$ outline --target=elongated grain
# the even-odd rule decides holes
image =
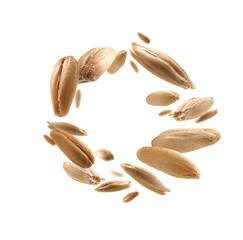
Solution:
[[[55,143],[48,135],[44,134],[43,136],[44,138],[50,145],[54,146],[55,144]]]
[[[100,149],[96,151],[95,152],[96,157],[100,158],[105,161],[115,160],[114,159],[114,155],[109,150],[105,149]]]
[[[94,169],[90,168],[83,168],[71,162],[64,162],[63,167],[68,176],[77,181],[85,184],[96,185],[100,183],[102,179],[96,172]]]
[[[95,190],[95,191],[102,192],[114,192],[123,190],[130,187],[131,183],[131,181],[117,180],[113,180],[106,182],[98,186]]]
[[[212,110],[207,112],[201,116],[197,119],[196,118],[195,123],[198,123],[209,119],[216,115],[218,112],[217,108],[216,110]]]
[[[146,169],[139,167],[133,165],[128,163],[124,163],[120,165],[127,174],[128,174],[135,180],[143,186],[148,189],[159,194],[164,195],[171,190],[165,187],[157,177]]]
[[[108,73],[113,74],[117,72],[124,64],[126,60],[127,54],[128,53],[124,50],[122,50],[118,52],[113,62],[110,66],[107,71]]]
[[[125,202],[126,203],[131,201],[136,198],[139,194],[139,192],[135,191],[137,192],[133,192],[129,193],[125,196],[124,195],[123,202]]]
[[[221,135],[217,130],[213,129],[206,128],[202,129],[198,128],[179,128],[177,129],[171,129],[163,132],[153,139],[151,144],[154,146],[166,148],[174,150],[179,152],[184,153],[192,151],[206,147],[214,144],[218,142],[221,136]]]
[[[117,177],[124,177],[124,174],[122,172],[114,170],[110,171],[111,174]]]
[[[131,61],[130,60],[130,64],[133,70],[137,73],[139,72],[139,71],[138,67],[135,62]]]
[[[61,130],[73,135],[82,136],[86,136],[88,135],[86,131],[71,123],[65,122],[50,122],[48,121],[49,126],[48,127],[53,130],[58,129],[56,130]]]
[[[181,178],[196,179],[200,178],[200,172],[198,168],[187,158],[180,153],[176,151],[173,150],[160,147],[142,147],[144,148],[140,148],[137,152],[137,156],[139,160],[148,165],[163,172],[175,177]]]
[[[145,35],[139,32],[138,31],[138,35],[140,39],[144,42],[148,44],[150,43],[150,39]]]
[[[79,108],[81,100],[81,91],[79,88],[76,92],[75,99],[75,107],[78,108]]]
[[[205,113],[210,109],[214,102],[213,97],[195,97],[186,100],[180,104],[173,114],[174,119],[178,121],[181,121],[193,119],[200,116]]]
[[[82,83],[95,81],[99,79],[105,72],[110,66],[114,60],[116,55],[116,51],[113,49],[109,47],[97,47],[90,50],[83,55],[82,55],[78,61],[79,71],[79,83]]]
[[[136,43],[132,43],[132,50],[130,50],[130,52],[132,56],[136,61],[153,74],[158,77],[170,83],[185,89],[189,88],[194,89],[195,87],[194,85],[186,73],[177,62],[167,55],[155,49],[145,47]]]
[[[163,111],[159,112],[158,116],[162,116],[169,115],[172,111],[169,109],[165,109],[167,110],[161,110]]]
[[[72,135],[66,132],[59,130],[54,130],[49,133],[51,137],[62,152],[73,162],[81,167],[86,168],[87,168],[91,167],[95,160],[94,156],[92,152],[88,146],[83,142]]]
[[[54,110],[54,114],[60,117],[66,116],[68,113],[75,95],[76,90],[78,82],[78,65],[77,61],[74,57],[70,56],[68,56],[60,59],[56,64],[52,72],[50,83],[51,96],[53,109]]]
[[[178,100],[179,98],[179,94],[177,92],[166,90],[161,90],[152,93],[146,97],[146,102],[151,105],[156,106],[167,106],[172,104]]]

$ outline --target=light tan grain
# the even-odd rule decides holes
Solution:
[[[114,59],[116,55],[116,51],[113,49],[109,47],[97,47],[90,50],[83,55],[82,55],[78,61],[79,71],[79,83],[82,83],[95,81],[99,79],[105,72],[110,66],[114,60]]]
[[[125,202],[126,203],[131,201],[136,198],[139,194],[139,192],[135,191],[137,192],[133,192],[129,193],[125,196],[124,195],[123,202]]]
[[[216,110],[212,110],[207,112],[201,116],[197,119],[196,118],[195,123],[198,123],[209,119],[216,115],[218,112],[217,108]]]
[[[79,108],[81,100],[81,91],[79,88],[76,92],[75,99],[75,107],[78,108]]]
[[[92,185],[96,185],[100,183],[103,179],[98,175],[94,169],[90,168],[83,168],[71,162],[64,162],[63,167],[68,176],[77,181],[83,183]]]
[[[64,131],[70,134],[80,136],[86,136],[88,135],[86,131],[71,123],[65,122],[50,122],[48,121],[49,126],[48,127],[53,130],[57,129],[60,130]]]
[[[202,129],[198,128],[180,128],[176,129],[171,129],[163,132],[153,139],[151,144],[154,146],[166,148],[174,150],[183,153],[192,151],[206,147],[214,144],[218,142],[221,136],[219,132],[217,130],[213,129],[206,128]]]
[[[98,186],[95,190],[95,191],[102,192],[114,192],[123,190],[130,187],[131,183],[131,181],[117,180],[113,180],[106,182]]]
[[[113,170],[109,172],[111,173],[111,174],[117,177],[124,177],[123,173],[119,171]]]
[[[185,89],[189,88],[194,89],[195,87],[194,85],[186,73],[177,62],[167,55],[157,50],[150,48],[145,47],[140,45],[136,43],[132,43],[132,49],[130,52],[132,56],[136,61],[153,74],[158,77],[170,83]]]
[[[113,62],[110,66],[107,71],[108,73],[113,74],[117,72],[124,64],[126,60],[127,54],[128,53],[124,50],[122,50],[118,52]]]
[[[189,120],[200,116],[206,112],[210,109],[214,102],[213,97],[195,97],[186,100],[180,104],[173,114],[174,119],[178,121],[180,121]]]
[[[50,132],[51,139],[52,138],[61,151],[73,162],[81,167],[86,168],[87,168],[91,167],[95,160],[94,156],[92,152],[88,146],[83,142],[69,133],[59,130],[54,130]]]
[[[138,67],[135,62],[131,61],[130,60],[130,64],[133,69],[137,74],[139,71]]]
[[[158,116],[162,116],[169,115],[172,111],[169,109],[165,109],[167,110],[161,110],[163,111],[159,112]]]
[[[167,106],[172,104],[178,100],[179,98],[179,94],[177,92],[166,90],[159,90],[161,91],[157,91],[150,94],[146,97],[146,102],[151,105],[156,106]]]
[[[49,144],[54,146],[55,144],[55,143],[48,135],[44,134],[43,136],[44,138]]]
[[[54,113],[56,115],[60,117],[66,116],[68,113],[75,95],[76,90],[78,82],[78,64],[76,60],[76,59],[71,56],[67,56],[60,59],[56,64],[53,69],[50,82],[51,96]]]
[[[96,151],[95,152],[96,157],[100,158],[105,161],[115,160],[114,159],[114,155],[109,150],[105,149],[100,149]]]
[[[181,178],[196,179],[200,178],[200,172],[198,168],[187,158],[185,156],[178,152],[173,150],[160,147],[142,147],[144,148],[140,148],[137,152],[137,156],[139,160],[148,165],[163,172],[175,177]]]
[[[137,34],[142,41],[148,44],[150,43],[150,39],[145,35],[139,32]]]
[[[135,180],[143,186],[148,189],[159,194],[164,195],[171,190],[167,189],[156,176],[147,170],[143,168],[135,166],[131,164],[127,163],[124,163],[120,165],[127,174],[128,174]]]

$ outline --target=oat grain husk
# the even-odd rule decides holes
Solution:
[[[78,82],[78,65],[77,61],[74,57],[70,56],[68,56],[60,59],[56,64],[53,69],[50,82],[51,96],[53,109],[56,116],[63,117],[67,115],[71,106],[76,90]]]
[[[196,179],[200,178],[200,172],[198,168],[187,158],[185,156],[178,152],[173,150],[160,147],[141,147],[137,152],[137,156],[139,160],[148,165],[163,172],[175,177],[182,178],[192,179]]]
[[[172,111],[169,109],[165,109],[167,110],[163,110],[157,114],[159,115],[157,116],[164,116],[169,115]]]
[[[62,152],[73,162],[79,166],[84,168],[88,168],[92,166],[93,163],[94,165],[95,160],[94,156],[92,152],[88,146],[83,142],[69,133],[59,130],[54,130],[49,133],[51,137]]]
[[[137,73],[139,72],[139,71],[138,67],[135,62],[131,61],[130,60],[130,64],[133,70]]]
[[[124,163],[120,165],[127,174],[128,174],[135,180],[143,186],[148,189],[159,194],[164,195],[167,193],[165,192],[170,192],[170,190],[164,186],[158,178],[153,174],[147,170],[143,168],[135,166],[131,164],[127,163]]]
[[[90,50],[83,55],[82,55],[78,61],[79,73],[79,83],[82,83],[95,81],[99,79],[106,71],[110,66],[114,60],[116,56],[116,51],[110,47],[97,47]]]
[[[132,50],[130,50],[130,52],[132,56],[136,61],[153,74],[158,77],[170,83],[185,89],[189,88],[194,89],[195,87],[194,85],[186,73],[177,62],[167,55],[155,49],[145,47],[136,43],[132,43]]]
[[[213,97],[196,97],[185,100],[182,104],[179,105],[179,106],[175,111],[173,114],[174,119],[178,121],[181,121],[193,119],[200,116],[205,113],[210,109],[214,102]]]
[[[55,143],[48,135],[44,134],[43,136],[46,141],[47,142],[51,145],[54,146],[55,144]]]
[[[197,128],[179,128],[177,129],[171,129],[163,132],[153,139],[151,144],[154,146],[166,148],[174,150],[179,152],[182,153],[190,152],[199,149],[212,145],[218,142],[221,136],[221,135],[218,131],[214,129],[204,128],[203,129]]]
[[[83,168],[71,162],[64,162],[63,167],[68,176],[77,181],[85,184],[96,185],[100,183],[102,179],[97,173],[94,169],[90,168]]]
[[[81,91],[79,88],[76,92],[75,97],[75,107],[78,108],[79,108],[81,100]]]
[[[150,39],[145,35],[139,32],[137,34],[142,41],[148,44],[150,43]]]
[[[48,120],[47,124],[48,122],[48,127],[53,130],[57,129],[60,130],[64,131],[70,134],[80,136],[86,136],[89,134],[83,129],[82,129],[75,125],[71,123],[65,122],[49,122]]]
[[[114,160],[114,155],[109,150],[105,149],[100,149],[96,151],[95,150],[95,155],[99,158],[100,158],[105,161],[109,161]]]
[[[179,94],[177,92],[166,90],[159,90],[161,91],[157,91],[150,94],[146,97],[146,102],[151,105],[156,106],[167,106],[172,104],[178,100],[179,98]]]
[[[205,121],[211,118],[217,114],[218,112],[217,108],[216,110],[212,110],[207,112],[201,116],[197,119],[196,118],[195,123],[197,123]]]
[[[95,191],[100,192],[114,192],[123,190],[130,187],[131,183],[131,181],[117,180],[113,180],[106,182],[98,186],[95,190]]]
[[[139,194],[139,192],[135,191],[137,192],[133,192],[129,193],[125,196],[124,195],[123,202],[125,202],[126,203],[131,201],[136,198]]]
[[[117,72],[124,64],[126,60],[127,54],[128,53],[124,50],[122,50],[118,52],[114,60],[110,66],[107,71],[108,73],[113,74]]]

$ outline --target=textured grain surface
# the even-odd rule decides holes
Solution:
[[[146,188],[159,194],[164,195],[171,190],[167,189],[156,176],[147,170],[143,168],[139,167],[133,165],[128,163],[123,163],[125,164],[121,164],[121,166],[126,173],[128,174],[135,180],[139,183]]]
[[[130,52],[132,56],[136,61],[153,74],[158,77],[170,83],[185,89],[189,88],[194,89],[195,87],[186,73],[177,62],[167,55],[157,50],[150,48],[145,47],[140,45],[136,43],[132,43],[132,49]]]
[[[57,129],[60,130],[64,131],[70,134],[80,136],[86,136],[88,135],[86,131],[71,123],[65,122],[48,122],[50,121],[46,122],[49,124],[48,127],[53,130]]]
[[[76,59],[71,56],[66,56],[68,57],[61,58],[56,64],[53,69],[50,82],[51,96],[54,113],[56,115],[60,117],[62,117],[68,114],[70,108],[75,94],[78,82],[78,64],[76,60]]]
[[[214,102],[213,97],[196,97],[185,100],[181,105],[180,103],[179,107],[174,111],[173,116],[175,120],[180,121],[189,120],[200,116],[206,112],[210,109]]]
[[[130,187],[131,183],[131,181],[117,180],[113,180],[106,182],[102,184],[95,189],[95,191],[102,192],[114,192],[123,190]]]
[[[78,61],[79,71],[79,83],[82,83],[94,81],[98,80],[105,72],[110,66],[114,60],[116,56],[116,51],[113,49],[109,47],[97,47],[90,50],[83,55],[82,55]]]
[[[152,146],[162,147],[172,149],[179,152],[183,153],[192,151],[205,147],[215,144],[219,140],[221,136],[219,132],[217,130],[213,129],[203,128],[205,129],[195,128],[182,128],[180,129],[171,129],[166,131],[162,133],[152,140]]]
[[[59,130],[55,130],[50,132],[51,137],[62,152],[73,162],[81,167],[86,168],[87,168],[91,167],[95,160],[94,156],[92,152],[88,146],[83,142],[72,135],[66,132]]]
[[[90,168],[83,168],[71,162],[64,162],[63,167],[66,173],[73,179],[79,182],[92,185],[96,185],[100,183],[103,179],[99,177],[99,176],[94,169]]]
[[[188,159],[180,153],[176,151],[173,150],[160,147],[143,147],[137,151],[137,155],[138,159],[144,163],[161,171],[175,177],[182,178],[192,178],[196,179],[200,178],[200,172],[198,168]]]

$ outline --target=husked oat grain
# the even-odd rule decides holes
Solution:
[[[95,160],[94,156],[92,152],[88,146],[83,142],[69,133],[59,130],[54,130],[49,133],[51,137],[62,152],[73,162],[81,167],[86,168],[91,167],[93,163],[94,165]]]
[[[207,112],[201,116],[197,119],[196,118],[195,123],[198,123],[209,119],[216,115],[218,112],[217,108],[216,110],[212,110]]]
[[[44,134],[43,136],[44,138],[49,144],[54,146],[55,144],[55,143],[48,135]]]
[[[152,141],[152,146],[154,146],[166,148],[174,150],[179,152],[184,153],[196,150],[205,147],[212,145],[219,141],[219,140],[221,136],[220,134],[217,130],[213,129],[206,128],[202,129],[198,128],[179,128],[177,129],[171,129],[163,132],[155,138]]]
[[[139,70],[135,62],[131,61],[130,60],[130,64],[134,71],[137,73],[139,72]]]
[[[150,39],[146,36],[143,34],[139,32],[138,31],[138,35],[140,39],[144,42],[148,44],[150,43]]]
[[[135,191],[137,192],[133,192],[129,193],[125,196],[124,195],[123,202],[125,202],[126,203],[131,201],[136,198],[139,194],[139,192]]]
[[[135,180],[139,183],[146,188],[159,194],[164,195],[167,193],[165,192],[170,192],[170,190],[164,186],[158,178],[153,174],[147,170],[143,168],[139,167],[133,165],[128,163],[123,163],[125,164],[121,164],[121,166],[126,173],[128,174]]]
[[[75,99],[75,104],[76,108],[79,108],[81,100],[81,91],[79,88],[76,92]]]
[[[130,187],[131,183],[131,181],[117,180],[113,180],[106,182],[102,184],[95,189],[95,191],[102,192],[114,192],[123,190]]]
[[[160,147],[141,147],[137,152],[137,156],[139,160],[148,165],[163,172],[175,177],[182,178],[187,178],[196,179],[200,178],[200,172],[198,168],[187,158],[180,153],[176,151],[173,150]]]
[[[109,150],[105,149],[100,149],[96,151],[95,150],[95,154],[98,158],[102,158],[100,159],[107,161],[114,160],[114,156]]]

